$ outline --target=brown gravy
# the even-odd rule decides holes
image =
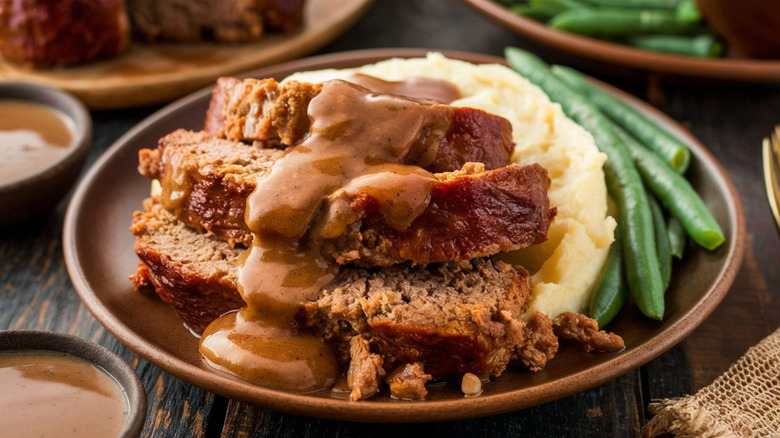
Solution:
[[[2,435],[16,438],[33,437],[104,437],[117,436],[122,429],[128,408],[126,396],[118,383],[103,370],[80,358],[64,353],[49,351],[11,351],[0,353],[0,428]]]
[[[20,180],[38,172],[50,166],[66,155],[73,140],[73,131],[66,116],[51,108],[38,104],[13,100],[0,100],[0,184],[5,184]]]
[[[403,231],[428,206],[433,175],[419,167],[401,164],[408,153],[426,153],[425,128],[433,112],[431,106],[401,96],[372,93],[341,80],[324,82],[320,94],[311,101],[308,110],[312,123],[309,135],[298,145],[287,150],[285,154],[261,180],[247,202],[246,222],[254,235],[254,242],[239,270],[239,291],[248,307],[219,318],[208,327],[201,338],[200,350],[209,364],[253,383],[298,392],[311,392],[331,387],[339,375],[335,352],[320,337],[297,327],[295,316],[302,303],[316,299],[321,289],[333,281],[339,267],[321,256],[317,237],[338,236],[354,218],[350,216],[349,197],[360,191],[379,201],[380,212],[391,227]],[[390,83],[366,76],[361,81],[399,93],[404,91],[402,83]],[[405,90],[416,98],[420,88],[411,87]],[[439,98],[449,99],[453,95],[440,92]]]

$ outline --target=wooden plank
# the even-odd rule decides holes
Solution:
[[[639,387],[639,372],[633,372],[591,390],[554,402],[515,412],[477,419],[436,423],[412,424],[382,424],[350,423],[285,414],[233,401],[229,405],[222,438],[265,437],[309,437],[314,438],[324,436],[345,438],[370,436],[374,437],[445,436],[453,438],[483,436],[525,436],[529,437],[560,436],[594,437],[615,436],[626,437],[639,436],[641,402],[635,389]]]

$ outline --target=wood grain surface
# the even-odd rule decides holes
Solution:
[[[708,384],[754,344],[780,326],[780,237],[766,201],[761,172],[760,141],[780,119],[780,87],[771,85],[740,85],[695,81],[683,82],[581,62],[567,55],[553,53],[532,44],[487,20],[460,2],[448,0],[377,0],[358,24],[319,53],[374,47],[423,47],[469,51],[500,55],[505,46],[512,45],[533,49],[548,61],[569,64],[657,105],[660,109],[689,128],[727,169],[744,204],[748,234],[744,262],[728,295],[712,315],[685,340],[645,366],[595,388],[554,402],[498,416],[446,423],[382,425],[333,421],[278,413],[218,397],[169,375],[136,356],[104,330],[81,304],[67,276],[62,255],[61,230],[67,199],[54,207],[52,212],[19,225],[0,230],[0,329],[38,328],[75,334],[95,341],[118,353],[136,369],[146,388],[149,408],[143,437],[363,437],[447,436],[452,437],[497,436],[551,437],[556,436],[637,437],[649,414],[645,411],[651,399],[686,395]],[[157,108],[92,112],[96,128],[89,165],[122,134]]]

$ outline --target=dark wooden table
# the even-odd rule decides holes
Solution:
[[[780,119],[780,85],[717,84],[654,78],[594,65],[533,45],[495,24],[456,0],[377,0],[359,23],[319,53],[378,47],[420,47],[469,51],[499,55],[508,44],[532,49],[551,62],[574,63],[587,72],[655,104],[674,119],[686,125],[720,160],[735,184],[744,205],[748,232],[744,261],[732,289],[714,313],[685,340],[646,365],[601,386],[564,399],[520,411],[485,418],[433,424],[383,425],[340,422],[279,413],[224,399],[175,378],[139,358],[107,332],[82,305],[68,277],[62,255],[61,232],[67,198],[52,213],[0,231],[0,329],[42,329],[73,333],[107,346],[133,365],[143,381],[148,395],[148,414],[143,437],[324,436],[408,436],[416,434],[456,437],[493,436],[638,436],[648,417],[647,406],[651,399],[689,394],[708,384],[751,346],[780,326],[780,240],[766,201],[761,171],[761,140]],[[94,143],[88,166],[123,133],[158,108],[94,112]]]

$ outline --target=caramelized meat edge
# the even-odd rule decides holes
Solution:
[[[275,79],[240,79],[224,77],[218,80],[205,119],[204,130],[223,138],[239,141],[257,141],[271,147],[287,147],[295,145],[308,134],[311,125],[307,110],[312,99],[320,93],[322,85],[292,81],[279,84]],[[488,169],[495,169],[509,164],[513,148],[511,123],[504,118],[478,109],[454,107],[446,105],[425,103],[409,100],[409,105],[419,105],[427,107],[431,114],[420,130],[418,141],[404,158],[404,163],[417,165],[433,172],[455,171],[468,162],[481,162]],[[370,92],[362,87],[352,84],[357,88]]]

